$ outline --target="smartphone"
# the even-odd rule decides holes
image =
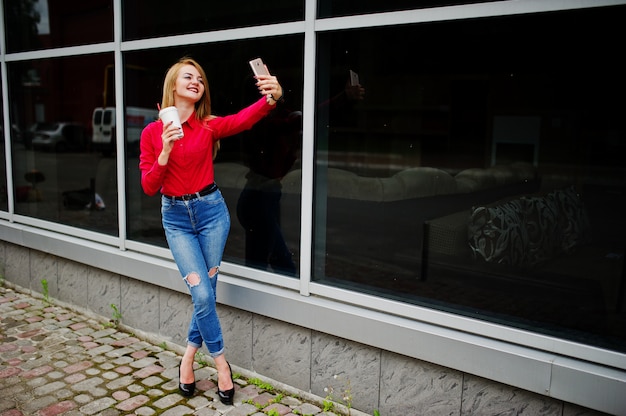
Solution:
[[[253,72],[254,72],[255,76],[262,75],[269,75],[269,74],[261,58],[257,58],[250,61],[249,62]]]
[[[358,73],[354,72],[353,70],[349,70],[350,84],[351,86],[355,86],[359,85],[359,77]]]

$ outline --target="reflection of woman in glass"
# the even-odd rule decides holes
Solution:
[[[219,267],[230,226],[230,217],[222,195],[214,181],[213,157],[220,139],[249,129],[271,111],[282,95],[282,88],[275,77],[270,75],[258,76],[256,84],[263,98],[233,115],[219,117],[211,115],[210,98],[204,70],[197,62],[189,58],[183,58],[169,69],[164,80],[162,107],[176,106],[182,123],[182,132],[170,122],[166,124],[159,120],[148,125],[142,133],[140,163],[141,181],[145,194],[152,195],[162,192],[162,220],[168,244],[181,274],[191,293],[194,309],[188,333],[187,347],[179,368],[179,391],[185,396],[191,396],[195,389],[193,366],[195,354],[204,342],[218,369],[218,395],[224,404],[233,404],[234,388],[230,367],[224,355],[224,344],[219,320],[216,311],[216,287]]]
[[[244,136],[241,147],[245,163],[250,169],[246,176],[247,181],[238,201],[237,208],[237,216],[245,231],[245,253],[247,266],[273,270],[295,276],[298,271],[283,236],[280,219],[282,190],[281,181],[292,167],[298,156],[301,146],[301,111],[290,111],[284,104]]]

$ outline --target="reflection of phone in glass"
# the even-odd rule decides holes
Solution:
[[[262,75],[269,75],[269,74],[261,58],[257,58],[250,61],[249,62],[249,63],[255,75],[255,76]]]
[[[358,73],[354,72],[353,70],[349,70],[350,80],[350,84],[351,86],[355,86],[359,85],[359,77]]]

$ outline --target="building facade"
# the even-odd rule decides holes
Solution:
[[[231,230],[219,276],[218,301],[230,361],[258,373],[321,396],[352,386],[352,406],[360,410],[390,415],[546,414],[551,415],[626,414],[626,299],[624,257],[626,246],[626,115],[622,25],[626,15],[626,0],[407,1],[287,1],[214,4],[183,0],[166,9],[148,1],[94,0],[79,5],[58,0],[0,0],[1,129],[0,186],[0,271],[5,281],[39,293],[46,278],[51,296],[106,316],[117,304],[125,324],[183,345],[190,312],[189,296],[167,248],[160,221],[160,198],[144,195],[139,184],[138,149],[140,131],[155,118],[166,69],[183,55],[195,58],[206,70],[214,115],[234,113],[259,97],[248,61],[260,56],[284,87],[286,100],[252,130],[223,140],[215,164],[216,180],[231,211]]]

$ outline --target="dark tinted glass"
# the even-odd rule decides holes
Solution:
[[[205,70],[212,102],[212,112],[216,115],[232,114],[260,99],[248,61],[260,56],[279,80],[285,91],[286,102],[280,105],[268,116],[247,132],[221,140],[221,149],[215,161],[215,177],[229,208],[231,216],[231,229],[224,255],[224,261],[295,276],[299,268],[301,183],[300,176],[301,124],[303,72],[303,36],[291,36],[174,48],[156,51],[132,52],[125,55],[126,102],[137,107],[154,109],[161,100],[163,78],[167,69],[182,56],[193,56]],[[160,216],[160,196],[146,196],[141,189],[137,155],[130,155],[127,161],[128,183],[128,232],[129,238],[166,247]]]
[[[36,1],[26,0],[5,0],[4,5],[4,12],[7,48],[8,52],[16,52],[49,48],[83,45],[93,43],[113,41],[113,13],[111,0],[69,1],[40,0]]]
[[[208,2],[192,0],[184,0],[169,4],[157,4],[149,0],[138,0],[122,3],[124,20],[123,29],[123,40],[131,40],[144,38],[200,32],[301,20],[304,18],[304,1],[280,0],[269,2],[250,1],[236,2]],[[213,59],[221,59],[220,56]]]
[[[456,5],[487,2],[496,0],[398,0],[389,0],[385,1],[371,0],[351,0],[347,1],[325,0],[318,0],[318,14],[319,18],[333,17],[362,14],[398,11],[425,8],[449,6]]]
[[[626,316],[624,312],[624,256],[626,245],[626,148],[625,61],[621,58],[622,28],[626,7],[621,7],[325,33],[319,36],[317,142],[314,273],[317,281],[525,328],[621,350],[626,348]]]
[[[11,104],[11,121],[19,135],[13,143],[12,156],[16,213],[114,235],[118,233],[116,164],[114,158],[108,157],[95,150],[92,141],[92,116],[95,110],[103,105],[104,74],[113,60],[113,53],[79,57],[25,61],[8,64],[9,90],[9,100]]]
[[[6,173],[5,128],[3,120],[4,110],[2,102],[0,102],[0,170],[0,210],[8,211],[7,177]],[[20,140],[20,132],[11,130],[11,140]],[[0,94],[2,91],[1,86],[0,88]]]

